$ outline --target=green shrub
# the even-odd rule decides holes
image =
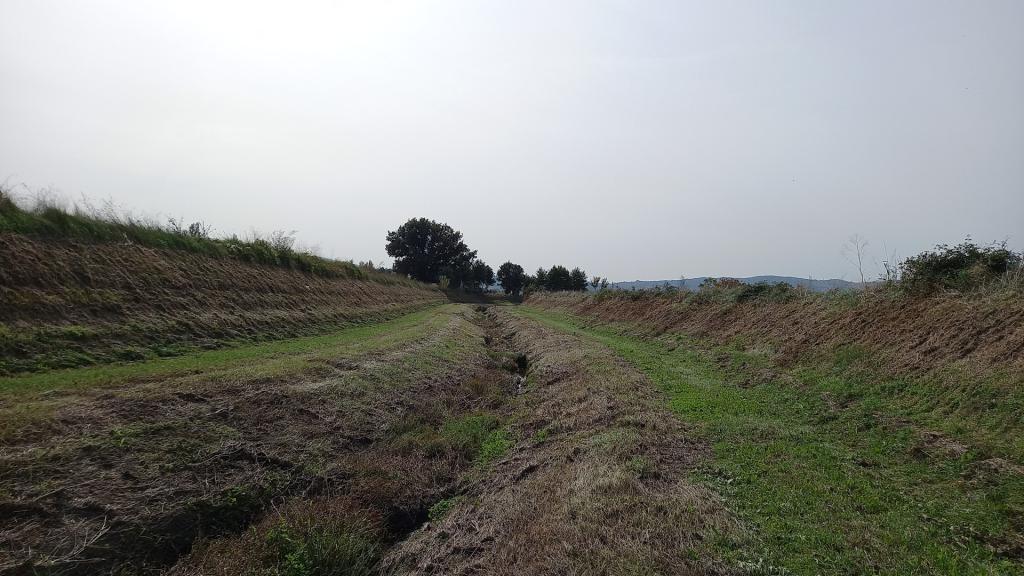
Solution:
[[[955,246],[940,244],[934,249],[906,259],[899,266],[900,274],[899,287],[907,292],[917,294],[928,294],[943,290],[967,291],[990,283],[1002,277],[1019,272],[1023,256],[1008,249],[1005,242],[983,247],[976,245],[969,238],[962,243]]]
[[[743,302],[755,300],[764,300],[776,302],[784,302],[792,299],[797,296],[798,291],[794,287],[787,283],[783,282],[779,282],[772,284],[762,282],[754,284],[744,284],[735,288],[735,301],[739,302]]]

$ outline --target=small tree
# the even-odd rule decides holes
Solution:
[[[526,275],[521,265],[507,262],[500,266],[497,275],[497,279],[501,284],[502,288],[505,293],[514,297],[518,297],[522,291],[526,282]]]
[[[586,291],[587,285],[587,276],[585,272],[579,268],[574,268],[570,274],[570,278],[569,289],[575,291]]]
[[[843,255],[852,265],[856,266],[860,279],[861,286],[866,289],[866,282],[864,272],[864,265],[865,251],[868,245],[868,241],[858,234],[851,235],[843,249]]]
[[[474,285],[474,289],[483,290],[495,284],[495,275],[493,269],[481,261],[477,260],[472,265],[472,280]]]
[[[547,289],[548,285],[548,273],[543,267],[539,267],[532,278],[530,284],[532,284],[534,288],[540,290]]]

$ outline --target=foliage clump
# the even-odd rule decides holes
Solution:
[[[443,289],[454,288],[476,292],[483,291],[496,283],[493,268],[476,258],[477,251],[469,249],[463,239],[463,234],[447,224],[423,218],[413,218],[387,234],[385,247],[388,255],[396,258],[393,267],[395,272],[423,282],[438,284]]]
[[[376,573],[382,552],[382,546],[376,529],[369,523],[356,516],[329,518],[285,518],[281,523],[266,532],[262,563],[266,573],[281,576],[365,576]]]
[[[506,262],[499,267],[497,278],[506,294],[513,297],[518,297],[521,293],[526,285],[528,278],[521,265],[510,262]]]
[[[1009,250],[1005,242],[995,243],[988,246],[979,246],[969,239],[954,246],[941,244],[930,250],[904,260],[899,266],[898,286],[905,292],[915,294],[928,294],[945,290],[968,291],[1003,279],[1021,281],[1022,255]]]
[[[588,289],[589,281],[586,272],[577,267],[571,270],[561,265],[554,265],[549,269],[539,268],[535,274],[527,279],[527,288],[531,291],[547,291],[551,292],[566,291],[576,291],[583,292]]]

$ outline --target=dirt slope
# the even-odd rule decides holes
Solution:
[[[191,349],[216,347],[230,341],[259,340],[314,334],[346,324],[385,319],[445,300],[442,293],[426,286],[396,279],[394,283],[322,277],[292,270],[182,252],[117,243],[88,244],[62,239],[37,239],[10,233],[0,235],[0,374],[178,354]]]

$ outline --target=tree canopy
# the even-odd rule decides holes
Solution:
[[[561,265],[554,265],[549,269],[539,268],[534,276],[528,275],[520,265],[508,261],[501,265],[496,274],[490,266],[476,258],[477,252],[470,249],[463,240],[462,233],[445,224],[424,218],[412,218],[395,230],[387,233],[386,251],[395,259],[393,266],[394,271],[420,281],[441,284],[445,289],[452,288],[475,292],[485,290],[499,281],[505,293],[517,297],[526,290],[567,291],[587,291],[588,279],[586,272],[577,267],[571,270]],[[595,287],[608,283],[599,284],[601,279],[595,279]]]
[[[528,283],[533,290],[558,291],[586,291],[588,284],[587,274],[581,269],[577,267],[571,271],[564,266],[554,265],[549,269],[539,268],[534,276],[530,278]]]
[[[386,248],[388,255],[395,258],[393,269],[397,272],[423,282],[436,283],[442,274],[449,277],[450,282],[458,286],[470,279],[472,263],[476,256],[476,251],[469,249],[462,238],[462,234],[446,224],[423,218],[415,218],[409,220],[394,231],[388,231]]]
[[[475,260],[472,265],[471,272],[472,283],[475,290],[483,290],[495,284],[495,274],[492,268],[480,260]]]
[[[510,262],[506,262],[500,266],[497,274],[497,278],[506,294],[517,297],[522,291],[526,283],[527,277],[522,266]]]

